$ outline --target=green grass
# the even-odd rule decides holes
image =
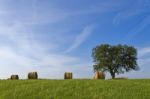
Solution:
[[[1,80],[0,83],[0,99],[150,99],[150,80],[23,80],[15,81],[7,80]]]

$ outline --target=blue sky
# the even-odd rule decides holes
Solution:
[[[91,55],[92,48],[99,44],[108,43],[113,45],[116,44],[126,44],[131,45],[136,47],[138,51],[138,63],[140,67],[140,71],[135,71],[118,76],[133,78],[149,78],[150,74],[149,69],[150,71],[150,32],[150,0],[84,0],[0,0],[0,67],[1,65],[0,74],[0,78],[8,78],[12,74],[18,74],[23,79],[27,77],[27,73],[31,71],[38,71],[40,78],[62,78],[65,71],[73,72],[75,78],[91,78],[93,75],[93,67],[92,69],[93,61]],[[111,77],[107,73],[107,78]]]

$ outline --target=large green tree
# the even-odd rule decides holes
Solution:
[[[92,52],[92,56],[94,60],[94,64],[95,63],[93,67],[95,72],[97,71],[108,72],[111,74],[112,78],[116,78],[115,77],[116,74],[120,74],[126,72],[128,72],[132,70],[138,70],[139,68],[137,64],[137,51],[134,47],[125,45],[118,45],[114,46],[107,44],[104,44],[97,46],[94,48],[93,48]]]

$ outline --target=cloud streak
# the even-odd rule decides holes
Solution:
[[[136,0],[129,6],[128,6],[122,10],[116,15],[115,16],[113,20],[113,24],[117,26],[120,25],[121,21],[122,21],[138,16],[146,15],[139,23],[126,33],[127,35],[123,41],[124,42],[125,42],[133,38],[134,37],[146,28],[150,23],[150,17],[149,10],[148,10],[150,6],[150,3],[146,0]]]
[[[113,20],[113,24],[115,25],[119,25],[122,20],[125,20],[129,18],[133,17],[137,15],[140,15],[141,13],[145,13],[149,11],[144,10],[146,1],[144,0],[134,0],[136,1],[131,4],[133,5],[131,5],[128,7],[127,7],[116,15]]]
[[[150,55],[150,47],[146,47],[144,48],[140,48],[138,53],[139,57],[144,57],[142,56]]]
[[[50,43],[55,41],[52,40],[54,39],[49,40],[48,44],[44,45],[44,42],[42,42],[43,37],[40,37],[41,40],[38,40],[37,35],[38,34],[34,31],[30,31],[30,29],[28,29],[27,25],[23,23],[18,20],[14,23],[10,24],[3,23],[5,24],[1,25],[0,34],[1,41],[0,43],[1,47],[0,48],[0,64],[2,69],[0,71],[0,78],[7,78],[12,74],[19,74],[19,75],[21,79],[25,79],[28,72],[33,71],[38,71],[40,79],[41,78],[63,78],[63,73],[66,71],[72,71],[76,72],[77,69],[82,72],[82,71],[79,66],[81,64],[83,64],[81,60],[78,59],[78,57],[70,56],[66,54],[61,53],[61,49],[60,48],[59,52],[54,52],[49,49],[54,49],[55,51],[58,47],[59,49],[61,45],[60,46],[57,42],[54,47],[53,44]],[[83,36],[85,36],[89,34],[88,32],[86,35],[85,34],[85,33],[80,36],[86,39],[87,38]],[[72,66],[74,62],[79,67]],[[81,41],[77,43],[81,44],[83,42]],[[89,30],[90,29],[85,29],[85,32]],[[7,40],[5,41],[7,42],[3,42],[5,40],[2,40],[3,39]],[[55,46],[59,46],[56,48]],[[59,35],[58,38],[60,37],[61,38]],[[87,75],[82,75],[85,76]]]
[[[141,32],[143,32],[141,31],[145,29],[143,28],[146,28],[150,23],[150,15],[146,16],[142,22],[139,23],[141,24],[139,24],[128,32],[127,35],[128,39],[127,37],[125,41],[132,39],[134,37]]]
[[[40,28],[38,27],[42,28],[48,25],[48,29],[53,23],[57,23],[61,24],[61,21],[72,17],[73,16],[85,15],[89,14],[94,13],[104,12],[103,9],[100,10],[96,8],[81,9],[83,11],[77,10],[70,11],[59,7],[59,5],[53,7],[53,3],[54,2],[48,3],[52,5],[45,6],[46,2],[40,3],[40,2],[36,0],[32,0],[31,2],[24,1],[24,0],[16,2],[8,1],[4,0],[1,4],[0,2],[0,19],[1,23],[0,24],[0,40],[1,38],[0,46],[1,44],[0,51],[0,64],[2,69],[0,71],[0,78],[7,78],[12,74],[16,73],[20,75],[20,78],[26,78],[26,74],[31,71],[38,71],[41,78],[61,78],[62,77],[64,72],[67,71],[77,72],[80,73],[85,72],[84,69],[83,65],[88,66],[89,66],[89,63],[85,63],[80,59],[79,61],[79,57],[71,56],[68,55],[60,52],[62,52],[61,46],[65,46],[58,43],[54,43],[56,38],[51,36],[55,34],[57,36],[58,40],[62,38],[59,33],[52,31],[52,33],[48,33],[51,31],[50,29],[46,31],[44,28],[42,32],[40,32],[35,30]],[[86,26],[80,35],[76,37],[76,38],[73,44],[68,50],[69,52],[72,51],[77,48],[86,41],[89,36],[92,32],[93,28],[92,26]],[[64,35],[63,39],[68,40],[64,37],[70,34],[64,34]],[[46,45],[44,41],[47,36],[48,40],[46,40]],[[87,73],[88,73],[90,69],[89,70],[90,66],[86,72]],[[61,28],[59,32],[63,31]],[[54,51],[51,51],[50,49],[54,49]],[[57,53],[55,50],[59,49]],[[45,36],[44,35],[44,34],[49,34]],[[81,74],[85,77],[86,75]],[[30,29],[30,28],[34,28],[35,29]],[[63,40],[61,41],[64,42]]]
[[[93,33],[93,25],[88,25],[90,26],[86,26],[83,30],[75,39],[72,45],[73,46],[71,46],[64,52],[67,53],[68,53],[76,49],[87,40],[89,36]]]

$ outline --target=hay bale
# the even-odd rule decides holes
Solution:
[[[38,79],[38,75],[37,72],[29,72],[28,75],[28,79]]]
[[[96,72],[93,78],[94,79],[105,79],[105,74],[102,72]]]
[[[73,74],[70,72],[65,72],[64,77],[64,79],[72,79],[73,78]]]
[[[19,76],[17,75],[11,75],[10,79],[13,80],[19,80]]]

